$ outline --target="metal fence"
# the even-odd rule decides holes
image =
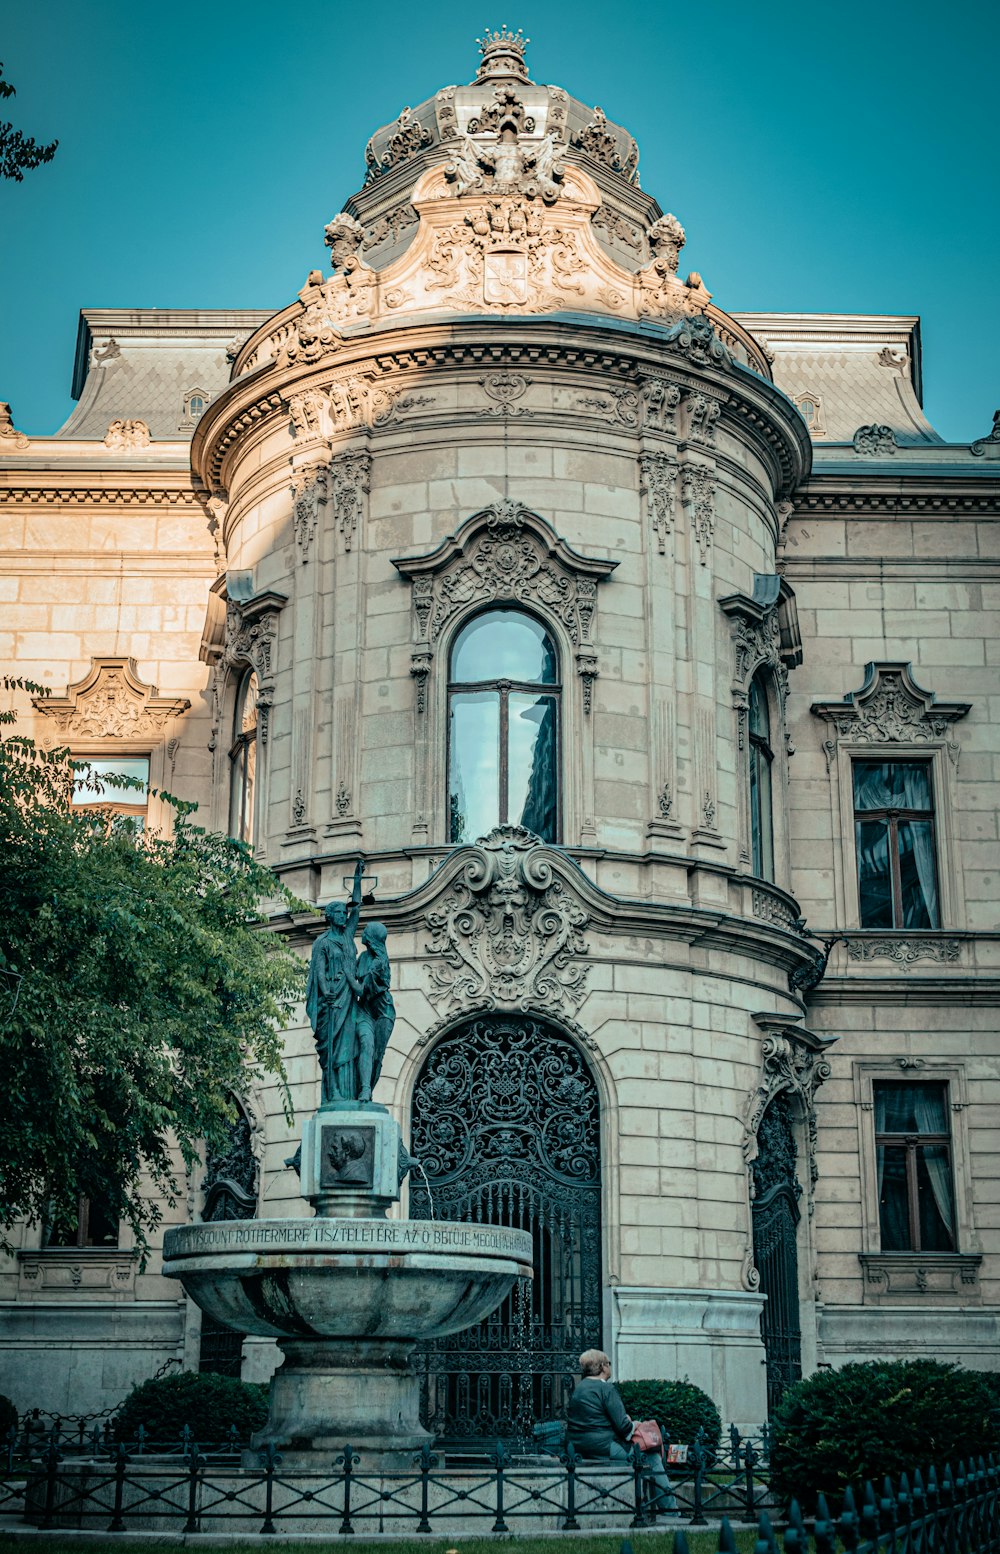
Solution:
[[[899,1482],[847,1490],[835,1516],[823,1495],[801,1499],[815,1515],[807,1524],[793,1499],[782,1533],[773,1530],[779,1509],[769,1487],[764,1441],[743,1438],[732,1429],[727,1454],[712,1459],[700,1440],[690,1448],[688,1465],[670,1470],[678,1508],[672,1520],[653,1514],[649,1479],[640,1460],[605,1464],[581,1459],[569,1448],[554,1457],[515,1455],[500,1441],[486,1458],[447,1461],[426,1447],[407,1469],[382,1470],[345,1445],[328,1472],[284,1471],[279,1453],[253,1453],[231,1432],[222,1442],[197,1443],[188,1431],[175,1441],[110,1442],[101,1430],[89,1436],[55,1426],[43,1433],[33,1430],[9,1437],[0,1475],[0,1514],[17,1513],[40,1529],[200,1532],[323,1533],[328,1536],[373,1532],[406,1534],[463,1529],[494,1533],[674,1526],[674,1554],[687,1554],[687,1528],[719,1521],[719,1554],[736,1554],[733,1522],[758,1524],[754,1554],[871,1554],[1000,1554],[1000,1468],[993,1458],[902,1475]]]
[[[329,1535],[379,1531],[425,1533],[455,1525],[491,1532],[642,1527],[681,1521],[697,1527],[726,1513],[741,1521],[752,1520],[770,1501],[765,1440],[745,1438],[731,1427],[728,1452],[712,1456],[700,1435],[688,1450],[688,1462],[669,1469],[677,1507],[669,1521],[652,1507],[653,1483],[638,1453],[621,1463],[584,1460],[568,1447],[557,1455],[515,1454],[500,1440],[485,1456],[451,1459],[426,1447],[407,1468],[385,1469],[367,1462],[347,1444],[327,1471],[285,1470],[279,1453],[251,1451],[232,1430],[222,1442],[198,1443],[187,1429],[179,1439],[157,1443],[142,1433],[132,1442],[114,1442],[104,1430],[63,1430],[57,1422],[46,1433],[31,1429],[9,1436],[0,1479],[0,1513],[17,1514],[40,1528],[86,1528],[118,1532],[141,1528],[169,1531],[323,1532]]]

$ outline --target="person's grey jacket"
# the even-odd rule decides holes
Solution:
[[[587,1457],[608,1457],[613,1443],[626,1445],[632,1433],[632,1422],[627,1414],[619,1393],[614,1385],[597,1377],[585,1377],[578,1382],[568,1404],[567,1417],[569,1441],[580,1455]]]

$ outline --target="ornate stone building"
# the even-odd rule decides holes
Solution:
[[[621,1376],[690,1376],[740,1423],[757,1423],[792,1376],[859,1357],[932,1354],[996,1366],[1000,1252],[997,1216],[998,732],[996,603],[1000,600],[1000,437],[949,447],[922,417],[919,321],[908,318],[723,313],[696,272],[680,277],[684,228],[638,185],[636,142],[599,110],[529,78],[520,37],[487,35],[475,82],[443,90],[371,137],[364,184],[326,228],[332,260],[281,313],[94,311],[81,317],[74,415],[53,438],[0,427],[4,572],[0,655],[55,694],[22,712],[26,731],[200,801],[206,820],[244,836],[299,895],[318,904],[340,895],[360,851],[391,941],[399,1016],[377,1094],[398,1116],[444,1213],[528,1225],[536,1239],[536,1280],[486,1329],[426,1355],[428,1415],[447,1436],[474,1437],[558,1408],[575,1353],[603,1343]],[[5,1392],[56,1410],[106,1406],[168,1359],[238,1368],[239,1346],[206,1331],[152,1262],[145,1273],[96,1204],[82,1204],[75,1245],[54,1247],[32,1226],[1,1270]],[[289,1133],[274,1092],[245,1095],[231,1152],[193,1180],[177,1216],[297,1212]],[[318,1081],[305,1017],[287,1040],[292,1095],[300,1110],[316,1105]],[[304,914],[274,923],[306,953],[320,918]],[[267,1376],[274,1350],[247,1343],[243,1375]],[[409,1211],[430,1209],[419,1183]]]

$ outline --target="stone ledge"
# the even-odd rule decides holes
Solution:
[[[67,1247],[21,1250],[17,1253],[19,1268],[19,1292],[23,1294],[44,1293],[48,1295],[64,1292],[70,1295],[93,1291],[134,1295],[137,1255],[136,1251],[113,1248]]]
[[[983,1260],[981,1255],[941,1252],[858,1253],[864,1272],[865,1303],[900,1296],[922,1295],[932,1299],[960,1294],[963,1304],[980,1301],[979,1272]]]

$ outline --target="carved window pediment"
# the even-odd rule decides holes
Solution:
[[[53,719],[61,737],[76,742],[92,739],[112,739],[159,740],[169,721],[187,710],[191,704],[188,699],[160,697],[156,687],[140,680],[134,659],[127,657],[92,658],[91,668],[83,679],[68,686],[64,697],[36,697],[33,702],[37,712]]]
[[[593,680],[598,672],[592,637],[598,582],[610,576],[618,562],[588,557],[573,550],[544,520],[515,501],[500,500],[470,519],[457,533],[423,556],[394,558],[393,565],[412,584],[415,640],[411,670],[418,685],[418,712],[426,709],[425,687],[437,641],[452,621],[472,605],[505,604],[533,607],[559,623],[574,648],[578,672],[584,683],[584,709],[589,712]]]
[[[911,663],[870,662],[866,665],[864,682],[860,688],[842,698],[812,703],[811,712],[831,724],[831,735],[823,745],[829,761],[841,741],[859,744],[935,744],[945,746],[953,760],[957,760],[959,746],[953,737],[952,725],[969,713],[971,704],[939,701],[933,692],[926,691],[914,680]]]

